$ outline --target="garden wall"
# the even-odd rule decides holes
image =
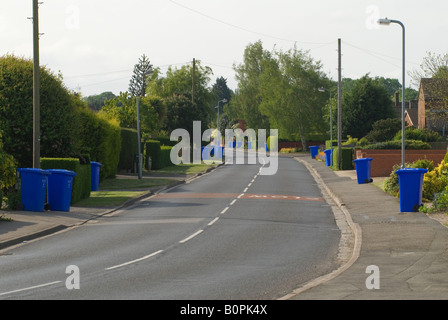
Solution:
[[[355,159],[364,158],[372,158],[371,165],[371,177],[388,177],[392,171],[393,165],[401,163],[401,149],[393,150],[365,149],[356,149],[354,157]],[[405,150],[405,161],[410,163],[422,159],[432,160],[436,167],[444,158],[447,150]]]

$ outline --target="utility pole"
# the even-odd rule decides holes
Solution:
[[[338,140],[338,151],[337,166],[338,170],[341,170],[342,166],[341,167],[342,157],[342,132],[341,117],[342,113],[341,106],[341,99],[342,95],[341,80],[342,76],[341,75],[341,40],[339,37],[338,42],[338,108],[337,112]]]
[[[195,81],[195,66],[196,68],[195,63],[196,65],[195,60],[195,58],[193,58],[193,62],[192,75],[192,101],[194,104],[194,97]]]
[[[39,58],[39,33],[38,12],[38,8],[39,4],[38,0],[33,0],[33,67],[33,168],[40,168],[40,90],[40,81]]]

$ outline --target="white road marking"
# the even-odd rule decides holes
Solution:
[[[1,293],[0,292],[0,296],[5,295],[6,295],[19,292],[30,290],[47,286],[53,285],[59,283],[63,282],[61,281],[54,281],[49,283],[38,285],[30,287],[19,289],[7,292]]]
[[[219,221],[219,217],[217,217],[211,221],[208,225],[210,226],[214,224],[218,219]]]
[[[160,251],[157,251],[141,258],[126,262],[122,264],[106,268],[105,270],[110,270],[114,269],[128,265],[141,261],[145,260],[158,254],[164,251],[162,250],[158,250]]]
[[[202,232],[204,231],[202,230],[198,230],[198,231],[186,238],[178,242],[180,243],[184,243],[190,240]]]
[[[227,207],[221,211],[221,214],[223,214],[230,208],[228,207]]]

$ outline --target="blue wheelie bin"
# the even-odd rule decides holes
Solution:
[[[371,178],[371,170],[370,166],[373,159],[371,158],[359,158],[352,161],[355,163],[358,184],[360,184],[369,183],[373,181]]]
[[[63,211],[70,212],[71,197],[72,193],[73,179],[76,174],[75,172],[69,170],[59,169],[49,169],[45,171],[52,173],[48,176],[48,192],[47,196],[50,210],[55,211]]]
[[[311,158],[314,159],[315,159],[318,154],[318,148],[320,147],[316,146],[311,146],[309,147],[311,154]]]
[[[44,211],[46,196],[47,189],[48,177],[50,173],[44,170],[36,168],[19,168],[18,171],[20,175],[21,185],[21,201],[25,211],[31,211],[40,212]]]
[[[324,150],[326,162],[326,166],[331,166],[332,162],[332,149],[327,149],[329,150]]]
[[[420,168],[403,168],[394,172],[398,175],[399,181],[399,190],[400,208],[400,212],[417,212],[422,203],[422,198],[423,180],[424,174],[429,170]]]
[[[103,165],[101,163],[97,162],[91,161],[91,191],[98,191],[99,189],[100,167]]]

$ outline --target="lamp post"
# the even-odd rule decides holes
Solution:
[[[220,102],[223,102],[224,104],[227,103],[227,99],[221,99],[223,100],[219,100],[217,106],[214,108],[217,108],[217,130],[219,130],[219,106]]]
[[[329,98],[330,100],[330,149],[331,151],[333,146],[333,142],[332,125],[332,112],[331,95],[331,90],[329,90],[325,88],[322,87],[317,90],[320,92],[324,92],[328,91],[330,96]],[[332,154],[332,150],[331,152],[330,166],[332,166],[332,161],[333,157]]]
[[[380,25],[384,25],[388,26],[392,23],[399,24],[402,28],[402,110],[401,114],[402,118],[402,132],[401,155],[401,168],[405,168],[405,27],[403,23],[397,20],[394,20],[386,18],[384,19],[379,19],[378,22]]]
[[[141,144],[140,124],[139,105],[139,98],[140,92],[138,92],[136,98],[137,118],[137,132],[138,152],[138,179],[142,179],[142,163]],[[144,71],[143,76],[145,82],[145,77],[153,73],[153,71],[147,71],[149,72],[145,72]]]

